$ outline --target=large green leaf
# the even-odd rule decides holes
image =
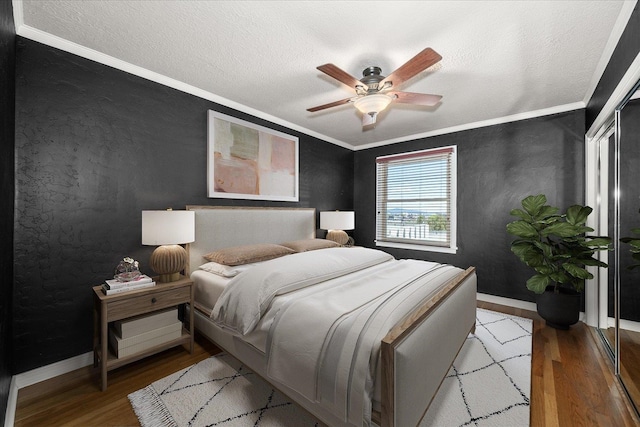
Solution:
[[[550,279],[555,282],[560,283],[566,283],[570,281],[570,279],[568,275],[563,271],[558,271],[549,275]]]
[[[536,247],[532,242],[524,240],[517,240],[512,243],[511,247],[511,251],[515,254],[519,256],[526,254],[530,252],[536,252]]]
[[[538,219],[534,223],[541,226],[547,226],[554,223],[558,222],[563,218],[559,215],[552,215],[554,216],[550,216]]]
[[[539,213],[540,209],[544,206],[547,200],[545,195],[539,194],[541,195],[531,195],[522,200],[522,205],[526,212],[535,217]]]
[[[538,266],[535,266],[534,270],[539,274],[548,276],[554,273],[554,268],[543,262],[543,263]]]
[[[541,241],[535,241],[534,244],[536,247],[540,249],[545,257],[549,258],[553,256],[553,246],[545,242]]]
[[[519,217],[523,220],[528,221],[528,222],[532,220],[532,216],[520,209],[514,209],[510,211],[510,215]]]
[[[594,266],[606,268],[608,267],[608,264],[604,262],[591,257],[589,258],[580,258],[576,260],[576,263],[579,264],[590,266]]]
[[[548,227],[541,231],[541,233],[544,237],[553,235],[561,237],[573,237],[581,234],[577,231],[575,226],[564,222],[558,222],[548,226]]]
[[[544,265],[544,257],[541,253],[531,251],[533,252],[528,253],[524,258],[521,258],[529,267],[536,268],[539,266]]]
[[[542,294],[545,290],[547,286],[551,284],[551,280],[548,276],[538,275],[533,275],[528,281],[527,279],[526,285],[528,289],[538,294]]]
[[[568,273],[574,277],[581,279],[589,279],[593,278],[593,275],[583,268],[571,263],[565,263],[561,265]]]
[[[640,246],[640,239],[629,237],[620,238],[620,241],[624,243],[627,243],[631,245],[636,247]]]
[[[553,207],[548,205],[544,205],[540,210],[538,214],[536,219],[541,220],[546,218],[553,217],[559,218],[560,216],[555,214],[557,214],[559,210],[557,207]]]
[[[582,234],[595,231],[594,230],[594,229],[590,227],[582,225],[575,225],[574,227],[579,234]]]
[[[535,267],[544,263],[544,258],[542,252],[529,243],[523,243],[521,244],[516,244],[511,246],[511,251],[519,257],[519,259],[529,266],[535,268]]]
[[[509,233],[522,238],[533,238],[538,236],[538,231],[530,224],[523,220],[520,220],[509,223],[506,228],[508,233]]]
[[[633,253],[632,255],[632,259],[635,261],[640,262],[640,253]],[[640,267],[640,264],[636,264],[626,267],[629,269],[633,269],[637,267]]]
[[[575,225],[583,225],[586,221],[593,209],[591,207],[587,206],[573,205],[567,209],[566,218],[568,223]]]
[[[568,253],[556,253],[549,259],[552,261],[559,261],[568,259],[572,258],[572,255]]]
[[[585,243],[587,246],[593,248],[602,247],[607,248],[611,242],[613,240],[607,237],[597,237],[586,241]]]

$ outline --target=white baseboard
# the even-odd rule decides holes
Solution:
[[[628,330],[635,332],[640,332],[640,322],[627,320],[625,319],[620,319],[619,323],[620,329]],[[611,317],[607,317],[607,326],[610,328],[615,328],[615,319]]]
[[[67,373],[93,364],[93,352],[89,352],[84,354],[80,355],[64,360],[55,363],[18,374],[15,377],[18,389],[20,389]]]
[[[526,310],[537,312],[537,308],[536,303],[529,302],[513,299],[497,296],[487,294],[477,293],[477,300],[485,302],[493,303]],[[586,316],[584,312],[579,312],[579,321],[585,322]],[[588,326],[594,326],[593,324]]]
[[[7,406],[5,415],[4,427],[13,427],[15,420],[15,414],[17,402],[18,390],[15,379],[14,375],[11,380],[10,385]]]
[[[487,294],[477,293],[477,300],[485,302],[493,303],[526,310],[533,311],[535,312],[537,309],[535,303],[519,300]]]
[[[11,427],[14,425],[18,393],[20,389],[73,371],[93,364],[93,351],[45,366],[21,373],[13,376],[11,381],[4,426]]]

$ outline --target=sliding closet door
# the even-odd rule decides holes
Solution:
[[[617,259],[618,263],[619,322],[618,338],[619,342],[619,372],[620,378],[636,406],[640,406],[640,267],[631,267],[638,263],[631,258],[630,245],[618,241]],[[619,196],[618,229],[620,237],[631,236],[632,228],[640,228],[640,99],[632,99],[616,113],[619,150]]]

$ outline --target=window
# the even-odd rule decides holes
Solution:
[[[377,174],[376,192],[377,196],[376,245],[382,246],[451,253],[456,253],[456,146],[385,156],[376,158]]]

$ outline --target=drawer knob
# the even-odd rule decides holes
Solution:
[[[154,296],[151,301],[152,303],[156,303],[157,300]]]

